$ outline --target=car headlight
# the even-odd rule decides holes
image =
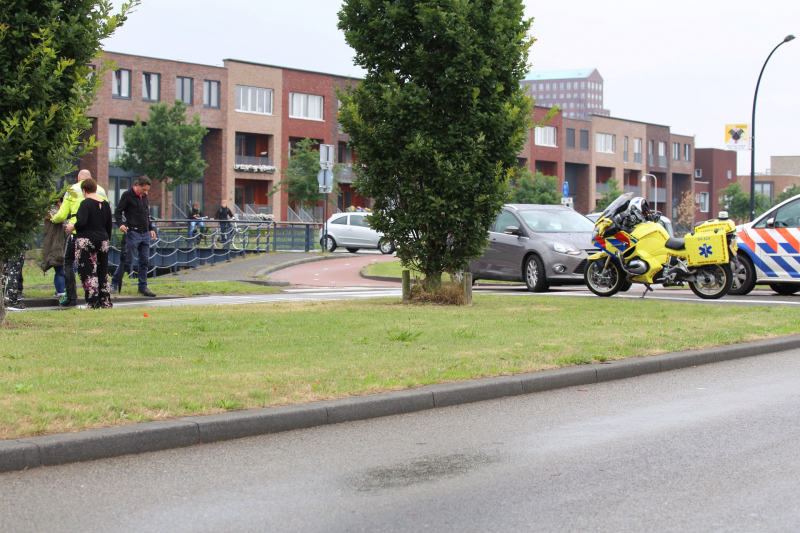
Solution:
[[[582,252],[575,247],[567,244],[557,243],[548,243],[548,245],[553,251],[564,254],[571,255],[578,255]]]

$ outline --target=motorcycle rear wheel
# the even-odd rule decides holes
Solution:
[[[607,258],[602,258],[588,262],[584,275],[585,282],[590,291],[596,295],[603,297],[609,297],[614,295],[624,288],[627,283],[626,278],[616,262],[612,260],[608,262],[608,267],[605,269]]]
[[[706,265],[697,269],[697,274],[707,273],[713,277],[713,281],[708,283],[689,282],[689,285],[694,294],[703,299],[717,299],[726,295],[730,289],[732,284],[732,273],[729,264]]]

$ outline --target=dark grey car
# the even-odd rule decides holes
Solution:
[[[546,291],[551,285],[584,284],[583,275],[588,256],[599,251],[591,245],[591,235],[595,225],[584,216],[567,207],[555,205],[510,204],[505,206],[489,232],[489,243],[482,256],[469,264],[474,279],[517,281],[525,281],[529,290],[536,292]]]

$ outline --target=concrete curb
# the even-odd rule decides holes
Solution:
[[[185,298],[185,296],[176,296],[164,295],[153,298],[141,296],[112,296],[112,303],[125,302],[156,301],[160,299],[168,299]],[[54,307],[59,308],[58,304],[59,300],[54,298],[42,299],[26,299],[24,301],[27,307],[33,308],[50,307]],[[83,299],[79,294],[78,301],[80,306],[82,305]],[[65,308],[68,309],[72,309],[75,307]]]
[[[257,271],[255,275],[256,278],[263,277],[278,271],[295,266],[308,263],[319,261],[352,257],[356,257],[358,254],[351,254],[347,253],[345,254],[339,254],[321,255],[317,257],[304,258],[285,262],[280,264]]]
[[[592,384],[800,348],[800,334],[762,341],[593,364],[523,374],[425,386],[419,388],[298,405],[248,410],[91,430],[74,433],[0,441],[0,472],[18,471],[41,466],[57,465],[181,447],[339,423],[414,412],[499,398]]]

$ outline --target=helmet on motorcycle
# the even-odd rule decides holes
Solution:
[[[646,199],[641,197],[636,197],[631,200],[627,210],[627,215],[632,216],[639,222],[649,221],[653,214]]]

